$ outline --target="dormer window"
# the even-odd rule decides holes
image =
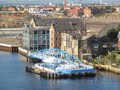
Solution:
[[[77,25],[77,23],[75,22],[73,22],[72,25]]]
[[[33,26],[29,24],[25,24],[25,27],[30,28]]]

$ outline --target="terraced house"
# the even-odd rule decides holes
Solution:
[[[36,50],[48,48],[58,48],[66,51],[72,54],[74,54],[79,57],[80,57],[82,49],[81,51],[81,49],[82,37],[86,35],[86,31],[85,24],[81,19],[77,18],[76,19],[70,18],[35,18],[30,21],[29,24],[26,24],[24,29],[23,36],[23,47],[30,50]]]

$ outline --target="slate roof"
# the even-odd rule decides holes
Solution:
[[[57,23],[53,23],[55,30],[60,31],[68,31],[73,30],[71,31],[76,30],[80,30],[85,29],[84,24],[80,22],[75,22],[71,21],[73,22],[60,23],[59,22]]]
[[[79,37],[79,39],[82,38],[82,35],[77,33],[67,33],[74,37],[78,39]]]
[[[38,19],[36,18],[34,19],[36,26],[49,26],[53,23],[55,30],[61,31],[62,30],[78,30],[85,29],[85,26],[83,21],[79,18],[40,18]]]

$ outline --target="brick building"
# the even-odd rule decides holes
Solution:
[[[23,33],[23,47],[28,49],[31,50],[36,50],[48,48],[57,48],[65,50],[70,53],[73,54],[74,54],[79,57],[80,57],[80,51],[81,49],[80,45],[82,38],[82,36],[86,35],[86,30],[84,22],[80,19],[76,18],[58,18],[38,18],[36,19],[32,19],[27,28],[27,24],[26,26]]]
[[[92,13],[91,9],[87,7],[85,9],[84,7],[83,14],[84,12],[84,17],[89,18],[87,17],[91,17]]]
[[[120,31],[118,34],[118,50],[120,50]]]

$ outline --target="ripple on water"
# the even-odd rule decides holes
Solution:
[[[26,61],[26,57],[23,56],[19,54],[15,53],[5,52],[1,52],[0,50],[0,90],[119,90],[120,88],[120,75],[112,74],[114,73],[102,72],[98,72],[96,76],[97,77],[92,77],[76,79],[68,79],[50,80],[42,78],[38,75],[33,74],[25,71]]]

